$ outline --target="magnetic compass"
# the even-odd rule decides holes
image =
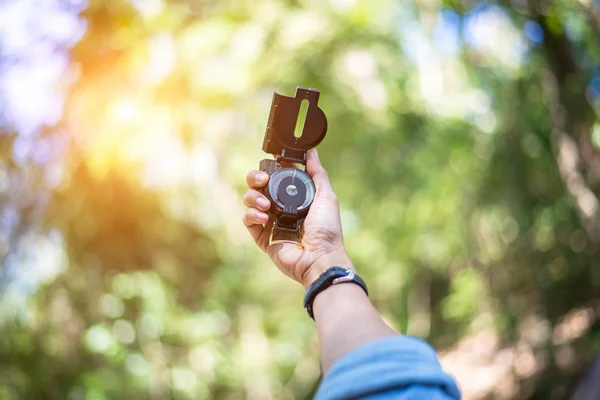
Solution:
[[[272,173],[270,179],[268,186],[269,195],[273,199],[273,203],[280,213],[285,214],[290,214],[294,212],[293,208],[296,208],[296,212],[298,216],[305,216],[315,196],[315,188],[313,182],[306,172],[295,168],[283,168]]]
[[[269,184],[261,191],[268,197],[272,205],[269,212],[274,218],[273,231],[271,235],[270,244],[285,242],[301,243],[301,226],[315,197],[315,188],[314,183],[305,171],[289,165],[305,168],[308,150],[315,147],[324,139],[327,129],[327,122],[325,114],[317,105],[320,92],[315,90],[298,87],[294,97],[283,96],[276,93],[274,95],[263,145],[263,151],[274,155],[274,159],[265,159],[260,162],[260,170],[270,174]],[[302,118],[300,109],[304,107],[305,117],[303,126],[298,131],[298,121]],[[289,240],[290,236],[295,236],[296,240]]]

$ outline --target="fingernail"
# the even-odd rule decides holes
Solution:
[[[318,153],[316,149],[312,149],[311,151],[312,151],[316,160],[319,161],[319,158]]]
[[[266,181],[268,177],[267,174],[263,173],[260,173],[256,175],[256,180],[258,183],[262,183]]]
[[[263,198],[258,198],[257,201],[257,203],[260,207],[265,209],[269,207],[270,203],[267,199]]]
[[[269,218],[267,214],[266,213],[258,212],[257,215],[258,219],[266,222],[268,219]]]

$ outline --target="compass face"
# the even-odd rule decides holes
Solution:
[[[315,189],[314,184],[306,172],[295,168],[284,168],[273,172],[269,180],[268,188],[270,196],[279,208],[284,209],[288,206],[297,207],[298,212],[306,211],[314,199],[315,195]]]

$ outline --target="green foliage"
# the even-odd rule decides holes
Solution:
[[[600,286],[600,159],[598,137],[600,11],[581,2],[557,1],[547,10],[506,1],[487,6],[475,1],[298,1],[139,2],[95,0],[80,15],[87,23],[86,33],[74,46],[65,80],[68,89],[63,120],[42,135],[68,142],[60,158],[46,165],[29,160],[23,169],[14,159],[15,137],[0,113],[0,179],[3,219],[14,208],[19,223],[0,239],[5,271],[0,286],[0,398],[78,399],[147,398],[289,399],[311,397],[319,381],[318,347],[312,322],[301,307],[302,288],[281,275],[252,244],[241,222],[245,174],[258,166],[263,133],[273,91],[291,95],[297,85],[320,89],[320,105],[328,116],[329,132],[319,151],[341,203],[346,247],[385,318],[401,332],[425,337],[445,354],[478,352],[462,345],[484,333],[495,338],[488,349],[508,372],[477,394],[468,384],[479,365],[444,364],[459,380],[467,398],[565,398],[598,349],[598,297]]]

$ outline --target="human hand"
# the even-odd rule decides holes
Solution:
[[[303,225],[304,233],[300,247],[291,243],[284,243],[269,245],[269,239],[273,225],[274,218],[266,213],[271,205],[268,199],[257,190],[267,185],[269,174],[256,170],[251,171],[247,177],[248,190],[243,197],[244,204],[248,207],[242,220],[258,246],[267,253],[273,262],[283,273],[307,287],[326,270],[333,266],[353,267],[343,245],[343,235],[340,217],[339,202],[332,188],[326,171],[320,163],[317,152],[314,148],[308,152],[306,165],[307,172],[314,182],[316,190],[315,198]]]

